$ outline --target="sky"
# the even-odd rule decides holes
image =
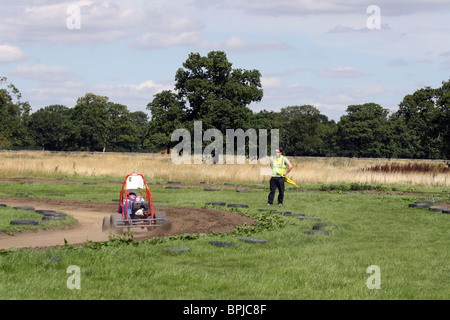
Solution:
[[[264,96],[261,101],[252,103],[249,107],[256,113],[262,110],[277,111],[289,106],[313,105],[331,120],[339,121],[349,105],[368,103],[372,102],[395,112],[404,96],[427,86],[437,88],[450,78],[450,0],[353,1],[285,0],[272,1],[260,0],[196,0],[58,1],[54,0],[10,1],[0,0],[0,77],[5,77],[21,91],[23,101],[29,101],[33,112],[50,105],[58,104],[73,107],[78,99],[88,93],[109,97],[110,101],[123,104],[131,111],[143,111],[150,115],[147,105],[161,90],[174,90],[176,72],[193,52],[206,56],[211,51],[224,51],[233,68],[260,70]]]

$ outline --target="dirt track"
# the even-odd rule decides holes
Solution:
[[[94,241],[107,241],[109,234],[102,232],[102,225],[103,217],[116,212],[118,204],[66,200],[19,198],[0,197],[0,203],[10,206],[31,206],[38,210],[52,210],[64,212],[78,220],[78,224],[72,227],[60,230],[50,230],[28,231],[14,235],[0,234],[0,249],[17,248],[31,248],[51,247],[64,245],[65,238],[69,245],[84,244],[87,240]],[[157,236],[165,236],[182,234],[205,233],[212,231],[219,233],[232,231],[235,226],[243,223],[254,224],[255,220],[231,212],[211,209],[162,206],[153,206],[156,211],[165,211],[169,225],[163,228],[157,226],[149,232],[145,229],[136,228],[132,229],[134,240],[143,240]]]

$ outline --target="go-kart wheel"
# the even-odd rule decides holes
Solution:
[[[116,213],[111,215],[110,220],[111,229],[113,233],[119,235],[123,234],[123,228],[119,227],[116,227],[116,221],[118,220],[122,220],[123,218],[121,214]]]
[[[157,219],[164,218],[165,220],[166,216],[166,213],[163,211],[156,211],[154,215],[155,218]]]
[[[156,211],[154,214],[154,218],[157,219],[166,219],[166,213],[163,211]],[[151,226],[147,227],[147,229],[149,232],[152,228],[152,226],[159,226],[163,225],[167,223],[167,221],[163,220],[159,220],[161,221],[156,221],[151,224]]]
[[[110,216],[106,216],[103,218],[102,231],[103,232],[110,232],[111,230],[111,218]]]

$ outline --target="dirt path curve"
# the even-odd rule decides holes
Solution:
[[[78,245],[90,241],[107,241],[109,234],[102,232],[102,225],[103,217],[116,212],[118,204],[110,203],[92,202],[65,200],[22,198],[0,197],[0,203],[10,206],[31,206],[38,210],[52,210],[64,212],[78,220],[78,224],[64,229],[50,230],[28,231],[12,235],[0,234],[0,249],[19,248],[36,248],[62,246],[66,240],[69,245]],[[169,224],[164,228],[156,227],[149,232],[145,229],[136,228],[132,229],[134,240],[144,240],[151,237],[183,234],[204,233],[212,231],[219,233],[232,231],[236,225],[244,223],[251,225],[257,221],[231,212],[211,209],[162,206],[154,206],[154,210],[165,211]]]

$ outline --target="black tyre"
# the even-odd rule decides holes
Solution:
[[[14,225],[38,225],[40,222],[37,220],[13,220],[9,222],[11,223],[9,224]]]
[[[310,234],[322,234],[329,235],[330,231],[328,230],[307,230],[309,231],[304,231],[305,233]]]
[[[266,243],[269,241],[264,239],[253,238],[241,237],[242,238],[238,238],[241,240],[248,243],[255,243],[253,244],[260,243]]]
[[[327,226],[335,227],[337,228],[338,226],[334,224],[330,223],[318,223],[313,226],[313,230],[318,230],[322,229]]]
[[[30,206],[16,206],[14,207],[13,208],[13,209],[22,210],[35,210],[35,208]]]
[[[224,202],[208,202],[204,204],[209,205],[213,205],[220,206],[224,206],[227,204]]]
[[[163,211],[156,211],[154,214],[154,218],[157,219],[166,219],[166,213]],[[167,222],[168,221],[162,220],[156,222],[159,226],[159,224],[163,224]]]
[[[43,221],[58,220],[66,220],[66,215],[62,215],[48,214],[50,215],[45,214],[42,218]]]
[[[220,247],[229,247],[234,246],[237,244],[233,243],[218,241],[210,241],[209,244],[214,245]]]
[[[228,207],[236,207],[245,208],[249,208],[249,206],[245,204],[228,204]]]
[[[167,220],[157,220],[154,225],[147,227],[148,232],[149,231],[152,230],[152,226],[155,227],[158,226],[168,226],[170,227]],[[154,214],[154,218],[157,219],[166,219],[166,213],[163,211],[156,211]]]
[[[55,213],[57,212],[53,210],[44,210],[38,209],[40,210],[35,210],[36,213],[46,215],[44,214]]]
[[[419,202],[414,204],[417,205],[414,207],[425,208],[429,208],[430,206],[430,204],[425,202]]]
[[[64,217],[64,219],[67,215],[66,213],[58,212],[47,212],[43,214],[45,215],[44,216],[60,217]]]
[[[122,227],[117,227],[116,225],[116,221],[121,220],[123,220],[123,218],[122,214],[117,213],[110,215],[110,220],[111,230],[114,234],[121,235],[125,232],[124,231]]]
[[[103,219],[102,227],[102,231],[105,232],[110,232],[111,230],[111,217],[109,216],[105,216]]]

